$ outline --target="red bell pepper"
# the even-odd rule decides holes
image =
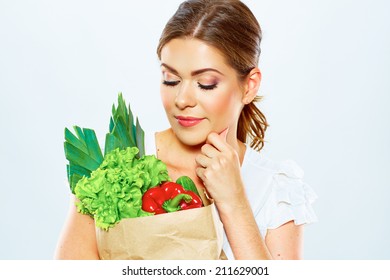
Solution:
[[[161,185],[156,187],[151,188],[145,192],[142,198],[142,208],[144,211],[159,214],[176,211],[189,209],[202,207],[202,202],[198,195],[197,196],[194,192],[185,190],[181,185],[173,182],[166,182]]]

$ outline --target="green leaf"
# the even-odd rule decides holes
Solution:
[[[115,116],[116,112],[116,108],[114,103],[112,106],[112,111],[111,112],[112,116]]]
[[[114,122],[112,117],[110,118],[109,133],[111,133],[114,127]]]
[[[140,151],[137,157],[139,158],[145,155],[144,138],[144,132],[137,118],[136,123],[134,125],[134,117],[132,112],[130,106],[126,107],[126,103],[121,92],[118,95],[118,103],[116,108],[114,103],[112,110],[112,115],[110,119],[109,134],[115,136],[115,140],[112,136],[106,137],[105,151],[104,154],[106,154],[116,148],[123,149],[127,147],[137,147]],[[107,140],[109,141],[107,144]]]
[[[99,163],[101,163],[103,160],[103,156],[94,130],[84,128],[83,131],[84,132],[86,145],[88,149],[88,154]]]
[[[119,148],[121,145],[119,141],[113,134],[108,133],[106,134],[105,145],[105,149],[104,153],[105,155],[109,153],[117,148]]]
[[[88,150],[84,142],[78,139],[69,129],[65,128],[65,141],[69,142],[69,143],[86,153],[88,152]]]
[[[123,118],[122,117],[118,117],[114,128],[113,133],[120,141],[122,145],[122,149],[128,147],[132,147],[136,146],[136,144],[133,137],[129,134],[128,129]]]
[[[196,194],[200,197],[199,193],[194,183],[190,177],[186,176],[180,176],[176,181],[176,183],[181,185],[185,190],[194,192]]]
[[[67,176],[69,183],[70,181],[71,174],[70,171],[70,165],[68,164],[66,166],[67,172]]]
[[[128,128],[130,136],[133,140],[134,143],[136,143],[136,134],[134,126],[134,119],[133,114],[130,107],[130,103],[128,107],[129,112],[128,117]]]
[[[88,154],[85,153],[71,144],[65,141],[64,145],[66,158],[70,161],[70,165],[78,165],[82,167],[92,171],[98,168],[101,162],[99,162],[94,159]]]
[[[144,137],[144,132],[141,126],[140,125],[138,118],[136,120],[136,140],[137,146],[139,150],[139,157],[141,157],[145,155]]]
[[[68,177],[69,179],[72,175],[77,174],[81,176],[89,177],[91,172],[91,170],[89,170],[78,165],[67,165],[68,169]]]
[[[70,188],[73,194],[75,194],[75,188],[77,184],[84,176],[82,176],[78,174],[74,173],[74,174],[70,176],[69,182],[70,184]]]
[[[83,132],[81,128],[77,126],[74,126],[74,127],[76,134],[80,140],[84,143],[85,143],[85,138]]]
[[[70,130],[65,127],[65,140],[64,144],[65,156],[69,163],[67,166],[67,170],[68,180],[72,191],[74,194],[74,188],[78,181],[83,177],[89,177],[92,171],[97,169],[103,160],[103,157],[95,132],[91,129],[86,128],[82,129],[78,126],[74,126],[75,136]]]
[[[120,93],[118,97],[118,114],[119,116],[123,116],[125,121],[126,120],[129,119],[129,112],[127,110],[124,98],[123,97],[122,93]],[[132,122],[129,123],[132,124]]]

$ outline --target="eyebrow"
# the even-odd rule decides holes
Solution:
[[[223,76],[225,75],[216,69],[212,68],[202,68],[204,69],[195,70],[191,72],[191,76],[195,76],[203,73],[206,72],[210,71],[218,73]],[[161,66],[163,66],[168,69],[168,70],[174,74],[179,76],[179,72],[177,70],[170,66],[164,63],[162,63]]]

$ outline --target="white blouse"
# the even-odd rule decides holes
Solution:
[[[311,204],[316,200],[317,196],[310,186],[303,182],[302,179],[304,174],[302,169],[292,160],[288,160],[281,162],[275,162],[266,158],[260,153],[249,147],[247,147],[241,169],[242,176],[246,190],[246,193],[253,211],[257,224],[263,237],[265,237],[268,229],[275,229],[289,221],[294,221],[295,225],[308,224],[318,221]],[[146,154],[156,154],[155,138],[153,134],[145,134],[145,146]],[[228,259],[235,259],[225,233],[224,238],[223,249]]]

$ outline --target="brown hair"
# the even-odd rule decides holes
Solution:
[[[261,51],[260,44],[262,36],[261,29],[258,22],[253,14],[245,4],[238,0],[189,0],[182,3],[176,12],[167,23],[162,33],[157,49],[158,58],[161,58],[161,51],[165,44],[171,40],[176,38],[185,37],[195,38],[201,40],[209,45],[217,48],[223,53],[229,65],[235,69],[241,81],[244,81],[252,69],[257,67],[259,56]],[[261,100],[261,96],[256,96],[253,102],[244,106],[238,121],[237,138],[241,141],[245,143],[248,135],[252,139],[250,146],[259,151],[264,147],[264,135],[268,124],[265,117],[254,103]]]

